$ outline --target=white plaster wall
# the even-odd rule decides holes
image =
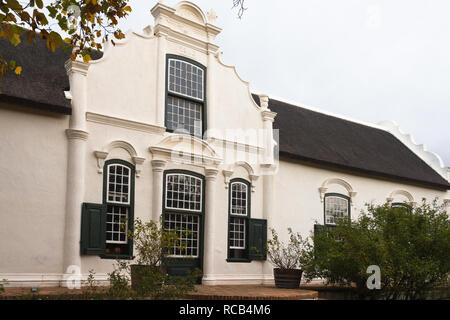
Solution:
[[[239,78],[234,67],[224,65],[216,57],[213,67],[215,72],[214,76],[215,78],[214,87],[215,107],[214,112],[216,128],[221,130],[232,129],[263,129],[263,124],[260,109],[253,100],[250,94],[248,84]]]
[[[142,37],[130,31],[126,39],[115,46],[109,45],[102,59],[90,62],[88,81],[88,111],[151,124],[155,124],[155,100],[157,60],[157,43],[155,38]]]
[[[69,117],[31,111],[14,107],[6,108],[0,107],[0,134],[1,138],[0,149],[0,280],[4,274],[62,273],[63,236],[65,211],[66,170],[67,162],[67,141],[65,133],[68,123]]]
[[[278,233],[286,236],[285,231],[289,227],[305,236],[309,236],[316,221],[320,224],[324,224],[323,207],[318,189],[324,181],[330,178],[339,178],[345,180],[357,193],[353,200],[351,208],[351,219],[357,218],[361,211],[365,209],[365,203],[384,204],[393,190],[404,190],[409,192],[417,203],[421,203],[423,197],[430,201],[437,197],[442,201],[450,196],[448,192],[430,189],[401,183],[375,179],[344,173],[304,165],[297,162],[286,161],[281,158],[278,172],[275,177],[275,195],[274,226]],[[336,192],[348,195],[347,190],[339,185],[328,185],[328,192]],[[406,197],[398,196],[393,201],[407,201]]]

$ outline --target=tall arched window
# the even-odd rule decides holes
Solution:
[[[350,219],[350,198],[344,195],[335,193],[326,193],[324,200],[324,219],[325,225],[331,226],[335,226],[338,222],[338,221],[342,221],[346,219]]]
[[[103,203],[106,208],[106,243],[105,254],[113,256],[120,255],[132,255],[132,246],[131,241],[128,237],[128,231],[132,230],[134,221],[134,166],[126,161],[112,159],[106,162],[104,170],[104,190]]]
[[[206,68],[200,64],[192,60],[174,55],[167,55],[167,79],[165,125],[169,132],[178,131],[182,131],[201,138],[206,128],[206,117],[205,113],[206,97]]]
[[[248,260],[248,242],[250,211],[250,184],[246,181],[242,179],[234,179],[230,181],[229,190],[229,215],[228,238],[228,259],[232,261]]]

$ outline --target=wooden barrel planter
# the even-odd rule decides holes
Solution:
[[[273,271],[274,273],[275,285],[278,288],[293,289],[298,289],[299,287],[303,271],[299,269],[286,269],[274,268]]]

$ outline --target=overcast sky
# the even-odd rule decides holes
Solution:
[[[405,133],[412,133],[417,143],[426,145],[428,149],[440,155],[446,166],[450,165],[450,0],[319,0],[245,0],[247,9],[241,20],[237,19],[237,11],[232,9],[232,0],[195,0],[196,4],[205,12],[213,8],[218,16],[217,25],[223,29],[216,42],[223,52],[222,61],[227,64],[235,65],[240,76],[251,83],[251,90],[297,103],[312,106],[322,110],[374,124],[387,119],[396,121]],[[130,17],[121,24],[124,31],[131,29],[139,31],[149,24],[154,24],[150,11],[156,0],[131,0],[133,11]],[[173,7],[179,1],[165,0],[165,4]]]

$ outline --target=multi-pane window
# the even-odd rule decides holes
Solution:
[[[173,209],[195,211],[200,212],[202,209],[201,205],[202,203],[202,179],[190,175],[180,174],[167,174],[166,179],[165,207],[168,209]]]
[[[172,258],[199,258],[200,252],[201,226],[201,222],[203,210],[203,181],[201,177],[194,174],[175,172],[165,172],[165,179],[164,206],[164,229],[170,231],[174,231],[178,234],[179,240],[169,251],[168,255]]]
[[[349,218],[350,214],[349,200],[347,197],[339,195],[325,195],[325,225],[336,225],[338,221],[341,221]]]
[[[167,101],[166,122],[167,127],[177,131],[182,130],[196,136],[202,136],[202,106],[200,103],[189,101],[187,100],[169,96]]]
[[[133,217],[132,213],[133,207],[132,192],[134,180],[133,173],[133,166],[121,160],[109,160],[105,165],[105,186],[106,190],[104,200],[106,207],[106,254],[115,255],[129,255],[131,251],[128,236],[128,232],[133,224]]]
[[[229,214],[228,237],[228,255],[229,259],[248,259],[248,247],[247,243],[248,239],[248,223],[250,214],[249,210],[250,206],[249,191],[249,183],[241,179],[235,179],[230,182],[229,193]]]
[[[169,59],[169,86],[168,91],[176,93],[200,100],[203,100],[203,96],[204,90],[203,86],[204,84],[204,70],[201,68],[191,63],[182,60],[174,59]]]
[[[199,249],[200,218],[198,215],[174,213],[166,213],[164,225],[165,229],[169,231],[174,231],[178,234],[179,242],[169,249],[169,255],[173,257],[198,257]]]
[[[233,217],[230,217],[229,230],[229,243],[230,249],[245,249],[245,245],[246,223],[246,219]]]
[[[108,179],[107,201],[110,203],[122,203],[127,204],[129,203],[130,189],[130,169],[124,165],[116,164],[108,165]]]
[[[205,129],[203,123],[204,121],[203,114],[205,99],[205,69],[199,65],[183,60],[176,58],[168,58],[167,90],[166,113],[166,117],[165,124],[168,130],[172,131],[185,132],[189,133],[190,135],[201,136]]]
[[[231,210],[231,214],[236,215],[247,215],[247,185],[243,183],[237,182],[231,184],[231,203],[232,201]]]
[[[108,205],[107,208],[106,234],[106,241],[109,243],[127,243],[128,218],[128,208],[110,205]]]

